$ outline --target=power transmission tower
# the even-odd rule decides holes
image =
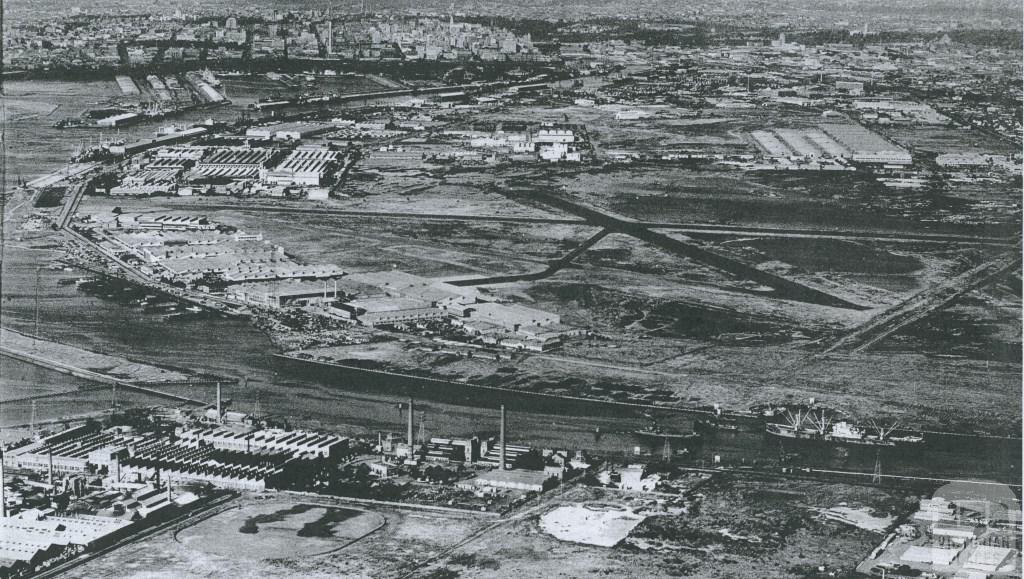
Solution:
[[[668,462],[671,460],[672,455],[672,451],[670,439],[666,437],[662,452],[662,457],[663,461]]]
[[[876,450],[876,459],[873,472],[872,478],[872,482],[877,484],[881,482],[882,474],[882,469],[880,455],[880,450]]]

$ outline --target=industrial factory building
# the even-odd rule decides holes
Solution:
[[[139,171],[123,179],[120,184],[109,189],[109,196],[143,196],[165,194],[176,190],[178,177],[182,169],[162,168],[156,168]]]
[[[252,241],[235,242],[227,235],[221,243],[189,244],[184,245],[172,244],[165,244],[144,248],[140,250],[148,263],[157,263],[176,260],[201,259],[225,255],[237,256],[241,260],[255,260],[270,259],[284,256],[283,247]]]
[[[211,149],[195,166],[188,176],[192,180],[217,178],[224,179],[259,179],[264,173],[267,164],[272,156],[272,152],[265,149],[229,148],[227,149]]]
[[[285,256],[273,246],[267,246],[261,250],[244,250],[196,256],[161,260],[159,264],[166,277],[177,280],[194,281],[209,275],[216,275],[230,283],[294,279],[319,279],[336,277],[344,274],[343,270],[331,265],[306,265],[295,262]]]
[[[144,230],[177,231],[210,231],[216,229],[216,225],[208,221],[207,217],[199,216],[152,214],[138,214],[133,218],[127,215],[118,216],[115,220],[116,226],[129,230],[135,229]]]
[[[873,132],[859,125],[853,124],[822,124],[820,129],[851,152],[851,160],[856,162],[891,165],[909,165],[913,162],[910,153],[904,149],[889,142]]]
[[[912,163],[912,158],[906,150],[887,141],[880,136],[859,125],[853,124],[823,124],[817,128],[793,129],[778,129],[754,131],[749,134],[764,156],[773,159],[793,159],[816,160],[825,158],[832,159],[846,159],[856,162],[871,164],[898,165],[908,165]]]
[[[533,137],[533,141],[537,143],[544,143],[548,144],[555,143],[561,143],[566,144],[575,142],[576,138],[573,127],[568,125],[552,124],[546,124],[537,129]]]
[[[256,492],[265,490],[282,474],[289,457],[282,453],[261,453],[257,455],[219,451],[210,446],[189,447],[179,441],[169,444],[165,442],[144,448],[120,464],[121,476],[126,480],[148,480],[157,477],[166,477],[174,481],[206,483],[222,488]]]
[[[252,432],[239,432],[220,427],[206,428],[179,429],[176,435],[183,444],[198,447],[207,445],[217,449],[234,450],[248,453],[269,452],[287,453],[296,458],[331,458],[339,456],[348,450],[348,439],[341,436],[303,431],[289,431],[278,429],[261,430]]]
[[[318,186],[324,184],[325,178],[333,172],[341,155],[337,152],[325,149],[316,149],[312,150],[300,149],[291,152],[287,158],[272,170],[267,173],[266,182],[274,184],[287,185],[303,185]]]
[[[152,139],[143,139],[131,143],[123,144],[111,144],[108,149],[111,154],[118,155],[134,155],[154,148],[166,146],[188,141],[206,133],[208,128],[202,127],[195,127],[169,134],[159,136]]]
[[[122,434],[116,431],[100,431],[99,425],[82,425],[22,446],[8,449],[4,452],[3,462],[6,467],[58,473],[79,473],[88,472],[90,467],[108,466],[120,457],[126,456],[127,449],[138,441],[137,437]]]
[[[445,464],[471,464],[479,460],[481,448],[481,442],[477,437],[458,439],[441,438],[433,437],[424,447],[424,459],[429,462]]]
[[[205,427],[179,428],[173,439],[154,433],[137,433],[132,428],[119,427],[102,430],[94,423],[70,429],[30,443],[8,449],[4,454],[3,466],[11,468],[48,472],[51,487],[54,474],[106,473],[118,484],[143,484],[151,480],[166,480],[199,482],[237,490],[261,491],[288,477],[293,465],[300,461],[319,459],[336,459],[348,451],[349,439],[337,435],[277,429],[259,430],[232,430],[219,425]],[[155,506],[148,503],[143,507],[152,510]]]
[[[535,326],[545,326],[560,323],[560,315],[515,304],[480,303],[466,309],[467,316],[472,320],[481,320],[501,326],[510,331],[515,332],[524,327]]]
[[[328,132],[336,128],[334,124],[295,122],[293,123],[282,123],[264,126],[249,128],[246,132],[247,137],[262,139],[289,140],[299,140]]]
[[[334,313],[357,321],[361,324],[372,327],[376,326],[403,323],[409,323],[434,319],[442,319],[446,314],[441,310],[433,307],[430,303],[412,298],[394,297],[381,297],[351,300],[331,309]]]
[[[55,516],[31,509],[12,517],[0,518],[0,577],[32,576],[34,570],[51,566],[70,559],[91,548],[97,548],[107,545],[128,534],[128,529],[133,527],[132,521],[116,518],[79,515],[72,517]]]
[[[337,280],[326,280],[319,282],[313,282],[290,280],[285,282],[268,282],[236,284],[228,288],[226,292],[229,298],[262,307],[278,309],[286,307],[304,306],[317,304],[322,305],[333,303],[338,299],[339,295]]]
[[[502,468],[502,445],[500,440],[489,439],[481,443],[481,456],[476,463],[486,466],[491,466],[498,469]],[[523,445],[509,444],[504,444],[504,460],[505,468],[515,468],[522,457],[531,452],[532,449],[528,446]]]

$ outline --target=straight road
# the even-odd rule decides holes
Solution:
[[[1015,251],[977,266],[959,275],[924,290],[870,320],[866,323],[840,339],[824,351],[826,354],[840,351],[861,352],[873,346],[903,328],[925,318],[935,311],[948,306],[965,294],[995,281],[1021,266],[1021,255]]]

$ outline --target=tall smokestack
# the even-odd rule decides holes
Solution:
[[[407,430],[407,441],[411,450],[413,446],[414,440],[414,402],[411,397],[409,400],[409,406]]]
[[[222,423],[222,410],[221,401],[222,399],[221,386],[220,382],[217,382],[216,387],[216,420],[218,424]]]
[[[52,487],[54,483],[53,478],[53,458],[52,449],[50,449],[48,453],[48,484]]]
[[[499,442],[500,446],[499,451],[499,464],[500,462],[499,470],[506,470],[506,415],[505,406],[501,404],[500,411],[500,433]]]
[[[333,24],[331,15],[330,6],[328,10],[327,35],[327,45],[326,47],[327,51],[327,55],[330,56],[333,52]]]
[[[0,518],[7,518],[6,503],[6,495],[4,483],[4,474],[3,461],[0,457]]]
[[[167,500],[169,503],[172,502],[172,491],[171,480],[170,476],[168,476],[167,481]]]

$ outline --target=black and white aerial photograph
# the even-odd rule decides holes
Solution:
[[[0,578],[139,579],[571,579],[1022,579],[1022,124],[1024,4],[1017,0],[0,0]]]

